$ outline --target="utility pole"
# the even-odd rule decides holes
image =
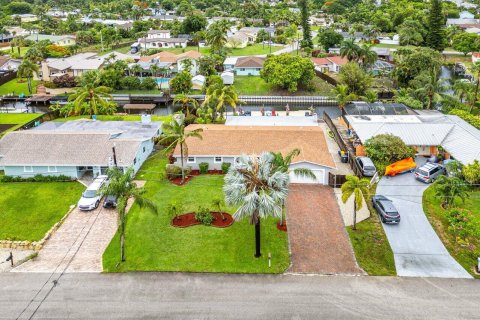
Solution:
[[[112,149],[113,153],[113,159],[115,167],[118,167],[117,163],[116,152],[116,147],[114,142]]]

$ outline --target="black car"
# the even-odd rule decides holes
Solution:
[[[112,195],[109,195],[105,198],[103,206],[105,208],[115,208],[117,204],[117,197],[116,197]]]
[[[380,195],[375,195],[372,199],[372,203],[374,207],[377,211],[383,223],[400,223],[400,215],[397,210],[393,204],[391,200],[390,200],[384,196]]]

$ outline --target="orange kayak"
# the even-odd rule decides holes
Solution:
[[[416,168],[416,164],[413,159],[413,158],[409,157],[409,158],[404,159],[391,164],[391,165],[387,166],[385,170],[385,175],[388,176],[394,176],[405,172],[410,171]]]

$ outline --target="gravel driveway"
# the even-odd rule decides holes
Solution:
[[[393,201],[401,216],[401,222],[397,225],[390,225],[382,224],[394,254],[396,268],[398,276],[421,277],[464,278],[471,278],[470,274],[452,258],[430,224],[424,213],[422,205],[422,194],[429,185],[416,180],[411,172],[393,177],[383,177],[377,187],[376,194],[386,196]]]

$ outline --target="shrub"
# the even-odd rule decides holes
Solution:
[[[370,157],[377,167],[377,171],[381,174],[384,172],[384,168],[394,162],[410,157],[414,157],[416,151],[412,148],[407,146],[399,137],[389,134],[381,134],[368,139],[365,143],[365,150],[368,157]]]
[[[222,171],[224,174],[228,173],[230,166],[231,168],[231,163],[225,162],[223,162],[221,166]]]
[[[53,82],[57,88],[71,88],[76,86],[76,82],[73,76],[71,76],[67,74],[66,74],[59,77],[54,78],[53,81]]]
[[[63,175],[55,176],[46,176],[38,174],[32,177],[24,178],[25,177],[15,176],[4,176],[0,177],[0,182],[6,182],[4,183],[13,182],[68,182],[76,180],[68,176]]]
[[[145,78],[144,78],[141,84],[142,88],[146,90],[152,90],[156,88],[157,87],[157,83],[156,82],[153,78],[149,77]]]
[[[209,163],[205,162],[203,162],[199,164],[199,169],[201,174],[205,174],[208,173]]]
[[[480,163],[478,160],[474,160],[474,162],[463,167],[462,174],[463,172],[464,179],[468,182],[472,184],[480,184]]]
[[[211,225],[214,219],[213,215],[210,212],[208,208],[201,207],[200,206],[195,214],[195,219],[198,221],[202,222],[202,224],[207,225]]]
[[[135,89],[140,89],[141,87],[141,82],[139,78],[132,76],[128,76],[123,78],[120,80],[120,85],[122,89],[130,90]]]
[[[180,177],[182,173],[181,167],[176,165],[171,164],[167,164],[166,169],[167,178],[171,180],[172,179]]]
[[[449,224],[448,228],[455,236],[458,243],[460,239],[463,243],[467,237],[480,237],[480,226],[474,215],[470,211],[463,209],[458,208],[454,208],[449,210],[445,212],[445,216]]]

